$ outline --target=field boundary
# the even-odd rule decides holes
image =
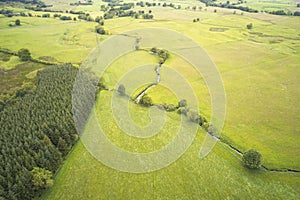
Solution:
[[[62,64],[64,63],[58,62],[50,62],[34,58],[31,58],[30,60],[31,62],[43,64],[48,65],[57,65]],[[0,46],[0,52],[3,53],[15,56],[18,56],[18,53],[5,48],[1,48]]]

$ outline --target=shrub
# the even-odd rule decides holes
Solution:
[[[157,53],[158,49],[156,47],[152,47],[150,51],[153,53]]]
[[[180,114],[187,115],[187,114],[189,110],[188,108],[184,107],[180,107],[177,112]]]
[[[190,121],[197,123],[201,122],[200,121],[200,115],[195,111],[192,110],[188,112],[187,115]]]
[[[180,100],[178,103],[178,107],[186,107],[187,105],[187,101],[184,99]]]
[[[106,32],[102,26],[99,25],[95,27],[96,34],[97,33],[102,35],[106,34]]]
[[[16,27],[17,26],[20,26],[21,24],[20,20],[18,18],[15,22]]]
[[[125,94],[125,87],[122,83],[120,86],[119,84],[118,90],[116,91],[118,91],[120,95],[124,96]]]
[[[151,106],[152,104],[152,100],[148,95],[144,94],[141,98],[140,100],[140,104],[144,105],[145,106]]]
[[[29,50],[27,49],[22,48],[22,50],[21,48],[18,52],[18,56],[21,60],[22,61],[27,61],[31,59],[31,55]]]
[[[251,23],[249,25],[248,23],[246,27],[248,28],[246,29],[252,29],[253,28],[253,24]]]
[[[158,55],[161,59],[160,63],[163,63],[168,59],[169,55],[168,51],[166,50],[159,50],[158,53]]]
[[[60,16],[60,20],[72,20],[72,17],[68,16]]]
[[[164,103],[163,106],[165,110],[171,112],[171,111],[175,111],[176,109],[176,107],[172,104],[168,104]]]

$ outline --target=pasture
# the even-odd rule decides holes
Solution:
[[[106,25],[110,33],[115,34],[136,28],[151,27],[163,27],[177,30],[193,39],[206,50],[219,69],[223,79],[227,97],[227,115],[224,129],[221,137],[242,151],[252,148],[258,149],[263,154],[263,164],[270,168],[282,169],[289,168],[299,169],[300,164],[297,156],[300,151],[298,143],[299,139],[299,122],[297,100],[300,96],[297,89],[299,72],[298,66],[299,52],[299,36],[296,29],[299,25],[299,19],[275,16],[265,21],[259,13],[254,18],[251,14],[242,16],[223,13],[219,14],[212,13],[206,18],[206,12],[179,11],[166,9],[157,15],[155,20],[136,20],[127,18],[107,20]],[[111,169],[98,162],[87,152],[82,143],[77,145],[56,177],[56,185],[46,193],[43,199],[55,199],[64,198],[66,194],[75,199],[87,198],[94,199],[120,198],[131,199],[197,199],[200,195],[203,199],[220,198],[235,198],[251,199],[255,193],[255,198],[278,199],[282,198],[296,199],[300,196],[297,187],[300,176],[296,173],[274,173],[261,170],[254,172],[245,169],[241,164],[241,157],[222,143],[218,143],[210,154],[203,160],[197,158],[205,133],[199,129],[196,140],[185,154],[173,164],[162,170],[146,174],[131,174],[119,172]],[[169,75],[164,73],[165,66],[179,71],[190,83],[199,98],[200,111],[209,118],[210,114],[210,102],[207,89],[200,74],[196,73],[191,65],[176,55],[171,55],[161,70],[162,77]],[[155,57],[145,52],[137,51],[119,58],[110,66],[104,76],[107,84],[116,88],[117,80],[135,67],[144,63],[138,60],[143,60],[147,63],[156,63]],[[101,109],[104,105],[97,104],[99,108],[99,121],[109,124],[107,132],[111,141],[124,148],[131,151],[150,149],[157,144],[150,141],[140,141],[128,136],[118,129],[107,112],[109,108]],[[166,88],[158,85],[149,90],[148,94],[156,102],[167,101],[171,103],[176,101],[172,93],[166,92]],[[139,113],[147,116],[145,109],[133,104],[130,108],[136,121],[145,119]],[[99,101],[109,102],[110,93],[103,92]],[[162,137],[154,141],[163,146],[170,138]],[[200,17],[200,23],[194,23],[186,18]],[[222,32],[209,31],[211,27],[227,29]],[[247,23],[254,23],[254,28],[248,31],[245,27]],[[176,116],[171,117],[172,112],[168,120],[177,125]],[[155,81],[154,68],[146,72],[152,73]],[[162,19],[168,12],[168,19]],[[185,13],[181,19],[179,13]],[[65,194],[61,191],[70,191]],[[292,26],[287,21],[293,22]]]
[[[107,27],[113,26],[110,33],[118,33],[128,30],[150,26],[174,29],[188,36],[200,44],[208,53],[217,66],[222,76],[227,94],[227,112],[226,121],[222,136],[235,146],[244,151],[250,148],[256,148],[264,154],[264,163],[270,168],[298,168],[300,159],[295,159],[300,150],[297,144],[299,137],[299,132],[294,124],[299,124],[299,109],[295,106],[300,94],[296,88],[299,83],[297,66],[299,57],[299,37],[296,29],[299,25],[299,19],[275,16],[274,21],[256,19],[246,16],[216,14],[214,18],[205,19],[198,23],[175,20],[160,21],[154,20],[144,22],[131,19],[116,19],[107,21]],[[175,60],[175,64],[169,64],[177,69],[182,67],[181,73],[196,76],[201,80],[201,75],[195,74],[192,70],[185,70],[185,65]],[[199,103],[204,103],[205,115],[210,117],[209,101],[204,97]],[[204,85],[196,81],[198,94],[207,95]],[[208,30],[212,27],[229,28],[223,32],[215,32]],[[255,27],[251,30],[246,30],[245,25],[252,22]],[[287,23],[288,19],[294,22],[293,26]],[[173,61],[172,55],[169,61],[168,59],[166,64]],[[174,10],[174,15],[178,11]]]
[[[213,12],[214,8],[209,7],[199,10],[184,9],[187,5],[205,6],[197,1],[177,1],[173,3],[182,5],[183,9],[179,10],[168,7],[142,7],[135,6],[134,10],[151,11],[155,18],[150,20],[125,17],[105,20],[104,28],[108,31],[109,35],[99,35],[95,33],[96,22],[76,21],[62,21],[54,18],[24,17],[7,18],[0,15],[0,47],[9,49],[15,52],[22,48],[29,48],[33,58],[45,57],[59,62],[82,63],[88,55],[99,43],[113,35],[140,28],[156,27],[174,30],[192,39],[205,50],[217,67],[222,77],[226,95],[226,119],[221,138],[243,152],[252,148],[257,149],[263,156],[263,165],[272,169],[291,169],[300,170],[300,130],[300,109],[299,105],[300,93],[300,71],[299,67],[300,53],[300,18],[291,16],[278,16],[260,13],[255,14],[238,11],[234,15],[232,10],[217,8],[217,12]],[[161,170],[143,174],[130,174],[111,169],[96,160],[85,148],[80,140],[67,158],[64,164],[55,176],[55,184],[42,195],[40,199],[198,199],[270,199],[299,199],[300,193],[299,186],[300,174],[287,172],[269,172],[262,169],[253,172],[243,167],[240,155],[219,141],[211,152],[204,160],[197,157],[206,133],[199,127],[195,140],[190,147],[176,162]],[[156,136],[146,140],[130,137],[119,128],[112,113],[110,106],[113,91],[101,91],[96,106],[98,121],[103,124],[109,139],[118,146],[133,152],[149,152],[163,147],[174,137],[181,116],[174,112],[166,113],[167,120],[163,130]],[[133,80],[142,79],[146,73],[150,84],[156,80],[154,67],[159,61],[157,57],[146,51],[140,50],[118,57],[105,71],[103,78],[107,87],[116,89],[120,83],[124,83],[127,94],[134,98],[146,85],[127,85],[121,80],[138,67],[152,64],[142,72],[129,74]],[[211,101],[209,91],[202,77],[189,62],[170,51],[170,56],[160,70],[162,81],[173,81],[169,70],[174,70],[187,81],[195,94],[200,112],[209,120],[211,116]],[[0,71],[1,93],[11,93],[17,88],[35,77],[36,72],[45,66],[36,64],[21,62],[17,56],[9,56],[0,52],[0,67],[8,70],[6,74]],[[159,83],[147,92],[155,104],[168,103],[176,105],[179,99],[171,89]],[[70,1],[56,1],[52,9],[74,10],[90,12],[93,17],[104,14],[99,9],[103,2],[98,0],[91,6],[69,6]],[[148,116],[149,109],[130,102],[129,106],[132,119],[141,126],[147,125],[151,121]],[[296,4],[286,0],[261,4],[257,1],[249,0],[246,5],[258,9],[292,9]],[[16,19],[21,19],[21,26],[9,27]],[[248,23],[254,24],[252,29],[245,28]],[[181,83],[174,80],[174,85],[179,87]],[[192,21],[199,17],[199,22]]]
[[[296,199],[299,195],[299,189],[296,184],[300,174],[280,173],[272,173],[261,170],[252,172],[241,165],[241,157],[226,146],[219,142],[210,154],[205,159],[199,159],[198,154],[205,135],[205,134],[200,128],[194,141],[188,150],[176,162],[161,170],[149,173],[137,174],[127,173],[112,169],[100,163],[89,153],[81,142],[78,143],[57,175],[55,180],[56,184],[43,195],[42,199],[63,199],[67,198],[76,199],[111,199],[199,199],[199,197],[204,199],[229,198],[233,197],[247,199],[255,198],[276,199],[284,198],[289,199]],[[100,97],[96,104],[97,115],[100,123],[102,123],[102,128],[111,130],[106,132],[109,139],[116,145],[127,150],[134,152],[147,152],[161,147],[168,143],[173,136],[173,130],[178,124],[178,115],[171,113],[167,114],[167,119],[166,128],[156,136],[142,141],[130,136],[119,130],[119,128],[111,118],[110,100],[112,92],[102,91]],[[141,125],[145,123],[145,109],[137,105],[133,104],[131,108],[136,123]]]

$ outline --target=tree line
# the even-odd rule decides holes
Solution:
[[[232,9],[236,9],[247,12],[253,13],[257,13],[260,11],[256,9],[255,9],[245,6],[240,6],[239,4],[243,3],[243,1],[239,1],[236,3],[230,3],[230,1],[227,1],[223,3],[216,3],[216,0],[198,0],[203,3],[207,6],[218,7]],[[272,11],[261,11],[264,12],[275,15],[289,15],[300,16],[300,12],[299,11],[291,12],[293,11],[276,10]]]

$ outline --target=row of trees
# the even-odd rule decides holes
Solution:
[[[163,49],[159,49],[155,47],[152,47],[150,50],[150,52],[156,55],[160,58],[160,63],[158,64],[163,64],[169,57],[169,52],[167,50]]]
[[[289,11],[281,10],[276,10],[272,11],[263,11],[270,14],[279,15],[289,15],[300,16],[300,12],[298,11],[293,12]]]
[[[177,107],[173,104],[164,103],[160,105],[156,105],[161,109],[165,110],[168,112],[176,111],[176,109],[179,114],[182,114],[186,116],[190,121],[198,124],[203,128],[211,135],[215,136],[217,131],[211,124],[209,124],[205,117],[199,114],[194,110],[193,110],[188,107],[187,100],[183,99],[179,101]],[[243,154],[242,161],[245,167],[252,169],[256,169],[260,168],[262,160],[262,156],[258,151],[254,149],[250,149]],[[151,97],[150,97],[146,94],[144,94],[141,98],[139,102],[139,104],[140,104],[146,107],[153,106],[153,103]],[[126,91],[125,87],[122,83],[118,88],[117,91],[121,96],[125,96],[126,95],[125,91]]]
[[[136,5],[142,7],[147,7],[145,6],[149,7],[154,6],[152,7],[159,6],[166,7],[170,7],[178,9],[182,8],[181,7],[180,5],[176,6],[176,5],[172,3],[168,3],[164,2],[165,3],[159,3],[161,2],[157,3],[153,2],[154,3],[148,2],[139,1],[141,2],[137,2]]]
[[[20,2],[26,4],[34,4],[40,6],[41,7],[46,5],[41,1],[39,0],[0,0],[3,2]]]
[[[243,1],[239,1],[235,3],[230,3],[230,1],[229,1],[222,3],[221,2],[217,3],[216,4],[216,0],[200,0],[200,2],[204,3],[206,6],[219,7],[223,8],[236,9],[247,12],[257,13],[260,11],[256,9],[255,9],[245,6],[240,6],[239,4],[245,3]],[[300,12],[299,11],[291,12],[293,11],[277,10],[269,11],[265,10],[267,11],[262,11],[260,12],[265,12],[270,14],[279,15],[289,15],[300,16]]]
[[[247,12],[258,13],[259,11],[255,9],[244,6],[238,6],[238,4],[230,4],[230,2],[228,1],[224,3],[215,3],[216,0],[201,0],[199,1],[203,3],[207,6],[218,7],[224,8],[235,9],[241,10]]]
[[[0,114],[0,161],[0,199],[20,199],[24,200],[31,199],[42,189],[51,185],[51,173],[55,172],[61,164],[63,157],[67,154],[78,139],[72,114],[72,92],[74,80],[77,73],[78,69],[69,64],[59,66],[52,66],[38,72],[36,80],[36,86],[29,90],[25,90],[15,99],[13,103],[6,104]],[[21,52],[26,53],[23,49]]]
[[[75,3],[70,3],[71,6],[87,5],[93,5],[93,1],[92,0],[88,0],[86,1],[82,1],[84,2],[79,1]]]

